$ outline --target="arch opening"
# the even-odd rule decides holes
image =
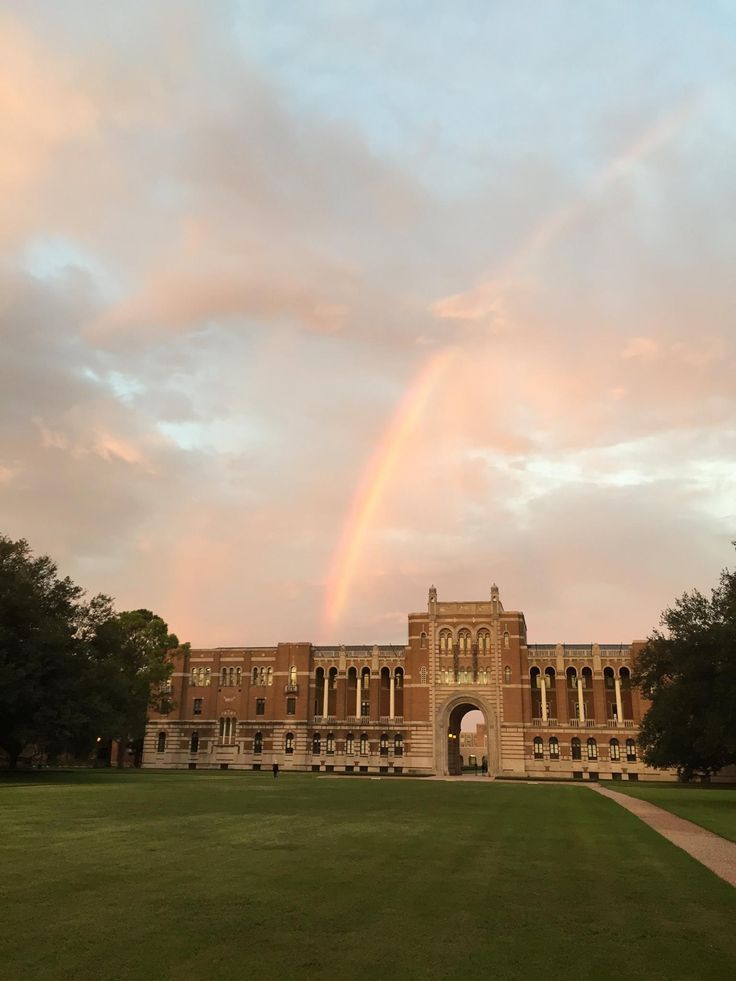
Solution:
[[[489,772],[489,742],[488,721],[485,714],[478,705],[471,702],[462,702],[450,710],[447,728],[447,771],[449,775],[460,775],[464,772],[469,773],[485,774]]]

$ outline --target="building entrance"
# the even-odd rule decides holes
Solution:
[[[460,775],[464,772],[488,773],[489,749],[487,720],[476,704],[466,702],[457,705],[450,711],[447,730],[447,771],[449,775]],[[473,713],[472,724],[463,729],[462,722],[469,713]]]

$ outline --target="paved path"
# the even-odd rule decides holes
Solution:
[[[648,802],[592,783],[586,783],[590,788],[620,804],[678,847],[685,851],[731,885],[736,887],[736,844],[670,812]]]

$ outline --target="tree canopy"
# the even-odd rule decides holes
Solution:
[[[170,709],[168,680],[173,668],[168,654],[179,645],[177,637],[169,632],[167,624],[148,609],[116,613],[111,599],[101,593],[86,600],[83,590],[68,578],[62,578],[49,556],[34,557],[26,540],[14,541],[0,535],[0,748],[6,753],[12,768],[27,745],[51,755],[63,752],[84,756],[99,741],[141,739],[150,707]]]
[[[696,590],[684,594],[662,613],[660,624],[665,631],[655,630],[638,656],[634,681],[651,704],[642,721],[639,740],[644,761],[657,768],[675,767],[683,780],[699,775],[708,777],[727,765],[736,763],[736,574],[725,569],[709,598]]]

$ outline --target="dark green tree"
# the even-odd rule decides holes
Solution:
[[[67,742],[84,723],[86,708],[80,701],[77,694],[86,666],[81,635],[82,624],[89,615],[89,608],[83,601],[83,591],[68,578],[60,578],[57,568],[48,556],[34,557],[25,539],[16,542],[0,535],[0,746],[7,754],[11,768],[15,768],[21,752],[29,744],[58,746]]]
[[[729,764],[736,763],[736,574],[725,569],[709,598],[696,590],[685,594],[663,613],[660,622],[665,631],[655,630],[638,656],[634,680],[651,704],[642,721],[639,742],[644,760],[653,767],[675,767],[682,780],[688,780],[697,775],[708,777]]]

